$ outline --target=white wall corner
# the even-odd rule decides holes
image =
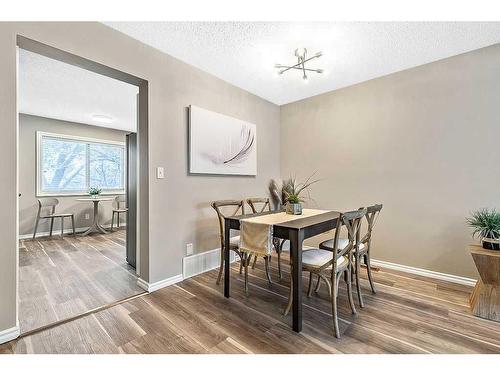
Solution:
[[[375,259],[371,259],[371,265],[383,268],[395,270],[408,273],[422,276],[437,279],[454,283],[462,285],[471,286],[475,286],[477,280],[475,279],[460,276],[433,271],[425,269],[408,266],[384,261]]]
[[[137,283],[139,287],[150,293],[160,289],[177,283],[182,281],[183,279],[182,273],[169,278],[152,283],[149,283],[140,278],[137,279]]]
[[[2,344],[15,339],[19,337],[20,333],[20,329],[19,324],[17,326],[1,331],[0,332],[0,344]]]

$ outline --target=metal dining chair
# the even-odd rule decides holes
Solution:
[[[59,218],[61,219],[61,237],[63,237],[64,231],[64,219],[70,217],[72,223],[73,235],[76,236],[75,226],[74,215],[73,213],[56,213],[56,207],[59,203],[58,199],[54,198],[39,198],[38,201],[38,210],[37,214],[34,228],[33,239],[35,239],[37,230],[38,229],[39,221],[43,219],[50,219],[50,230],[49,235],[52,236],[53,229],[54,219]],[[47,214],[43,214],[41,210],[47,210],[50,212]]]
[[[302,270],[310,273],[308,292],[309,298],[312,294],[313,275],[317,275],[321,279],[325,281],[329,288],[329,296],[331,300],[332,308],[332,314],[335,336],[340,339],[340,334],[338,322],[337,300],[339,283],[343,274],[347,287],[347,291],[350,307],[353,314],[357,314],[352,295],[352,280],[351,276],[352,268],[352,259],[351,252],[359,247],[359,240],[361,221],[366,212],[366,208],[361,210],[353,211],[340,214],[332,241],[333,246],[331,251],[318,248],[311,248],[303,250],[302,255]],[[348,234],[347,243],[342,243],[339,236],[342,226],[346,227]],[[288,305],[285,310],[284,314],[287,315],[292,305],[293,288],[293,284],[291,283]]]
[[[112,210],[112,215],[111,226],[110,231],[113,231],[113,226],[115,214],[116,214],[117,218],[117,229],[119,229],[120,225],[120,214],[125,214],[129,211],[127,207],[125,207],[126,203],[126,196],[124,195],[118,195],[120,196],[116,196],[114,200],[116,205],[116,208]]]
[[[360,278],[361,264],[363,260],[367,270],[368,280],[373,293],[377,293],[375,287],[373,280],[371,266],[371,241],[373,228],[375,224],[383,206],[382,204],[376,204],[366,208],[366,212],[365,216],[367,224],[366,231],[359,241],[359,245],[356,249],[358,251],[353,251],[352,255],[354,259],[354,274],[356,281],[356,285],[358,300],[360,307],[364,307],[364,304],[361,291]],[[333,245],[332,240],[322,242],[319,246],[320,248],[326,250],[333,251]],[[316,290],[320,289],[319,288],[320,279],[317,283]],[[347,239],[340,239],[340,241],[345,243]]]
[[[225,217],[228,216],[243,215],[245,213],[244,206],[244,201],[234,200],[221,200],[219,201],[215,201],[211,203],[211,207],[216,211],[219,223],[220,243],[220,266],[216,284],[219,285],[224,266],[224,233]],[[240,258],[240,275],[244,264],[247,260],[239,250],[239,236],[234,236],[230,238],[230,250],[234,251]],[[222,213],[227,209],[231,210],[229,215]]]

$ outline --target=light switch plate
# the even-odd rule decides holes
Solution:
[[[164,179],[164,168],[162,167],[157,167],[156,171],[157,179]]]
[[[192,243],[188,243],[186,246],[186,254],[188,255],[192,255],[193,253],[193,245]]]

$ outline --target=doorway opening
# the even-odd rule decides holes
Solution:
[[[147,281],[147,236],[141,236],[141,231],[147,232],[147,221],[141,221],[142,216],[147,218],[147,176],[147,154],[147,81],[20,36],[18,40],[18,257],[18,314],[21,336],[75,317],[145,292],[137,283],[138,277]]]

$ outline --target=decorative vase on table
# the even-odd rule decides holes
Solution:
[[[490,250],[500,250],[500,213],[494,209],[483,208],[479,210],[472,212],[470,217],[466,219],[468,226],[473,229],[472,234],[473,238],[478,236],[482,244],[482,248]]]
[[[88,192],[88,193],[93,200],[97,199],[99,196],[102,190],[100,188],[96,187],[91,187]]]
[[[286,206],[286,213],[288,214],[297,215],[301,215],[302,213],[302,204],[300,203],[293,203],[289,202]]]
[[[484,237],[483,239],[482,237],[482,246],[484,249],[495,250],[500,250],[500,242],[498,239],[492,238],[488,238]]]
[[[275,180],[271,180],[269,187],[271,198],[273,202],[273,206],[281,209],[285,208],[286,214],[298,215],[302,215],[302,204],[307,198],[311,198],[308,193],[306,197],[302,196],[304,192],[308,192],[309,187],[319,180],[312,180],[314,173],[307,178],[305,182],[301,183],[297,183],[295,177],[290,177],[289,179],[285,180],[280,183]]]

